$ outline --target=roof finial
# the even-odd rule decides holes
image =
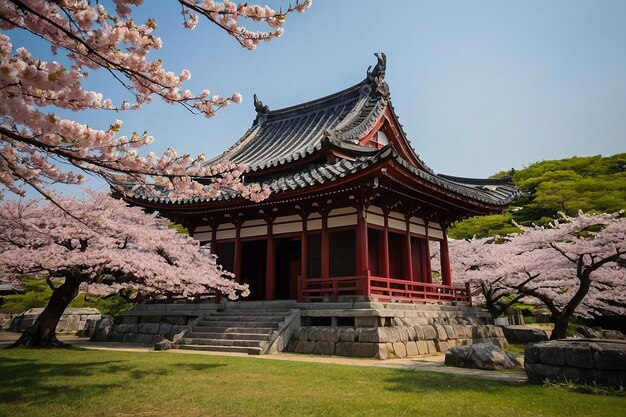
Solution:
[[[382,52],[373,54],[377,57],[378,61],[372,72],[370,72],[371,65],[368,69],[367,76],[369,80],[384,79],[385,75],[386,67],[386,55]]]
[[[375,84],[376,86],[376,90],[382,97],[389,98],[389,90],[388,86],[384,80],[386,68],[386,55],[382,52],[373,54],[377,57],[378,61],[373,70],[370,71],[371,65],[368,69],[367,74],[367,80]]]
[[[256,94],[253,95],[255,109],[258,115],[260,115],[267,114],[270,110],[268,106],[263,104],[258,98]]]

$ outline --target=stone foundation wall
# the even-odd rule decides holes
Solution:
[[[547,380],[561,380],[566,379],[573,382],[596,384],[615,387],[626,386],[626,341],[620,340],[573,339],[566,339],[554,341],[542,342],[527,346],[525,350],[525,358],[524,365],[530,382],[539,384]]]
[[[130,343],[153,344],[158,342],[165,338],[173,340],[176,335],[186,330],[188,325],[164,323],[146,323],[124,324],[112,325],[104,320],[102,320],[97,324],[91,339],[93,341],[116,342]]]
[[[314,303],[297,305],[301,310],[302,326],[294,335],[287,348],[291,352],[302,353],[377,358],[381,359],[410,357],[447,351],[451,347],[482,342],[489,342],[501,347],[506,346],[507,343],[501,328],[493,325],[489,314],[473,307],[429,304],[407,304],[364,302],[352,303]]]
[[[122,313],[121,323],[114,324],[108,319],[104,319],[92,325],[94,327],[88,331],[92,341],[154,344],[165,338],[173,340],[182,332],[187,331],[189,323],[201,316],[215,312],[218,307],[213,303],[193,303],[188,304],[136,304],[132,310]]]
[[[63,333],[75,333],[83,330],[88,322],[100,320],[102,316],[99,310],[92,308],[67,308],[62,315],[56,328],[56,332]],[[43,311],[43,308],[34,308],[13,317],[9,326],[9,330],[13,332],[22,332],[31,326]]]

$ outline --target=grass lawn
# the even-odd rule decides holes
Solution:
[[[0,349],[0,416],[46,416],[316,416],[487,416],[491,417],[550,416],[596,416],[609,417],[626,415],[626,398],[588,395],[538,386],[520,385],[435,373],[352,366],[267,360],[250,358],[181,354],[167,352],[135,353],[117,351]]]

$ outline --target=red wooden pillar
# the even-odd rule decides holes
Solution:
[[[423,248],[423,282],[428,283],[432,283],[432,272],[430,256],[430,248],[429,239],[430,241],[429,233],[429,229],[428,220],[425,220],[425,240]]]
[[[442,279],[442,284],[450,286],[452,285],[452,276],[449,256],[449,252],[447,235],[447,231],[445,225],[443,228],[443,238],[440,242],[440,256]]]
[[[300,215],[302,219],[301,245],[301,274],[300,274],[303,279],[306,279],[308,275],[308,235],[307,231],[308,217],[309,213],[303,212]]]
[[[367,229],[366,209],[364,204],[361,203],[357,205],[357,218],[356,241],[356,275],[361,276],[366,275],[369,268],[368,234]]]
[[[321,243],[321,278],[328,278],[330,275],[330,251],[329,244],[328,221],[328,214],[329,210],[321,210],[320,213],[322,216]]]
[[[239,283],[241,282],[242,250],[242,245],[240,236],[241,228],[241,222],[238,221],[233,223],[236,228],[234,255],[234,267],[235,281]]]
[[[273,233],[273,218],[267,218],[267,243],[266,266],[266,275],[265,298],[267,300],[273,300],[275,297],[275,279],[276,281],[275,272],[275,241]]]
[[[383,239],[379,244],[381,254],[380,252],[379,262],[381,262],[380,271],[384,277],[390,277],[389,255],[388,232],[388,217],[389,211],[386,210],[383,212],[384,216],[384,226],[381,238]]]
[[[410,220],[410,216],[406,216],[406,228],[404,248],[404,279],[411,281],[413,281],[412,252],[411,243]]]

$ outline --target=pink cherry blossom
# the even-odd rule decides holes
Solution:
[[[132,19],[133,8],[142,5],[142,0],[114,0],[115,12],[109,11],[102,3],[83,0],[53,2],[45,0],[0,0],[0,146],[0,196],[4,188],[23,196],[25,186],[29,185],[50,198],[45,188],[53,183],[80,184],[84,177],[62,168],[62,164],[70,164],[121,184],[134,182],[156,196],[166,196],[172,199],[184,199],[193,194],[211,195],[220,186],[238,190],[253,199],[261,199],[267,195],[267,188],[243,186],[241,176],[223,177],[228,164],[222,164],[215,170],[198,163],[198,158],[177,156],[171,152],[158,157],[154,155],[142,156],[135,150],[152,142],[153,138],[146,132],[129,137],[118,135],[123,122],[115,121],[106,129],[98,129],[58,115],[58,110],[84,110],[121,111],[137,110],[157,96],[167,102],[181,105],[193,113],[213,117],[219,109],[241,102],[241,94],[235,93],[226,97],[211,94],[206,89],[197,94],[183,87],[192,74],[186,69],[177,75],[166,69],[160,60],[151,60],[149,53],[161,48],[162,40],[154,34],[158,25],[152,18],[141,24]],[[252,50],[261,41],[268,41],[282,34],[282,26],[286,16],[293,12],[302,12],[311,5],[309,0],[277,12],[268,7],[223,1],[178,0],[186,28],[195,28],[200,16],[219,26],[242,45]],[[89,70],[104,69],[130,92],[131,99],[115,103],[102,92],[82,88]],[[65,53],[72,66],[67,67],[58,62],[33,56],[25,47],[12,44],[9,32],[13,30],[27,31],[49,43],[52,54]],[[240,24],[244,20],[265,24],[270,28],[268,32],[250,31]],[[216,175],[213,186],[202,186],[189,177]]]
[[[523,232],[517,235],[450,242],[451,265],[456,280],[473,283],[486,282],[514,295],[518,294],[536,299],[549,309],[556,324],[555,330],[560,338],[565,334],[560,332],[572,316],[591,317],[608,312],[620,315],[626,314],[626,220],[621,213],[594,215],[581,213],[576,217],[563,216],[547,227],[520,227]]]

